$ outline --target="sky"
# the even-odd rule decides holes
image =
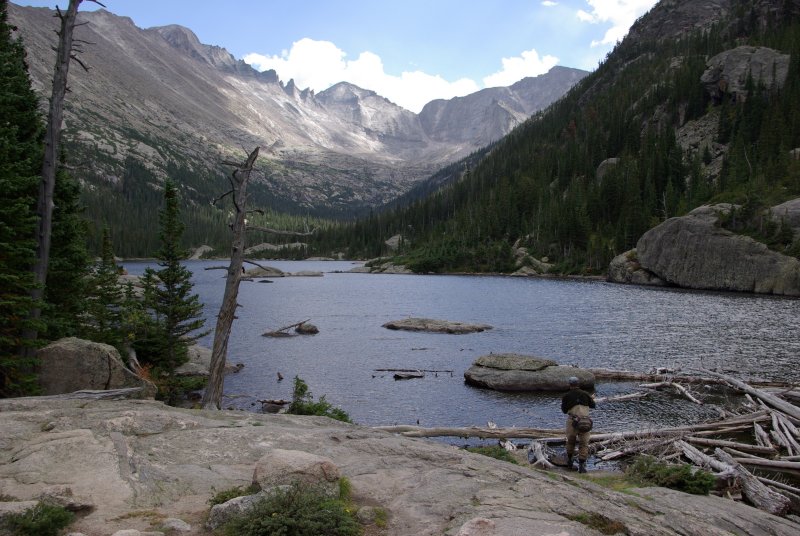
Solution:
[[[542,75],[556,65],[592,70],[627,32],[631,24],[655,4],[656,0],[227,0],[100,0],[110,12],[131,18],[140,28],[178,24],[193,30],[202,43],[224,47],[238,59],[243,59],[259,70],[275,69],[283,83],[293,79],[298,87],[319,92],[343,80],[373,91],[416,113],[429,101],[462,96],[486,87],[507,86],[525,77]],[[21,5],[66,9],[69,0],[12,0]],[[98,4],[84,0],[80,10],[98,10]]]

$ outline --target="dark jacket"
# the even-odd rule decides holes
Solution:
[[[563,413],[568,413],[571,408],[577,405],[582,405],[587,406],[590,408],[595,408],[595,402],[592,398],[589,393],[580,389],[570,389],[562,398],[561,408]]]

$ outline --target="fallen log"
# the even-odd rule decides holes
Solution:
[[[300,326],[310,321],[310,319],[306,319],[306,320],[298,322],[288,326],[282,327],[273,331],[266,332],[262,334],[262,336],[271,337],[284,337],[290,335],[286,331],[292,328]]]
[[[600,397],[594,399],[595,403],[605,403],[623,401],[642,398],[646,397],[650,394],[647,392],[635,392],[628,394],[624,395],[620,395],[609,397]]]
[[[736,461],[744,465],[754,466],[772,469],[775,470],[782,470],[800,473],[800,462],[796,462],[780,460],[771,460],[760,458],[751,458],[747,457],[745,458],[735,458]]]
[[[416,372],[418,371],[423,372],[440,373],[438,372],[445,373],[453,373],[453,370],[441,370],[419,369],[409,369],[387,368],[382,368],[378,369],[373,369],[373,371],[380,372]]]
[[[798,495],[800,495],[800,489],[796,488],[785,483],[776,481],[765,477],[757,476],[758,480],[767,485]]]
[[[31,396],[27,397],[19,397],[20,400],[71,400],[75,399],[94,400],[117,400],[130,398],[138,394],[144,388],[140,387],[125,388],[106,390],[81,390],[69,393],[54,395]]]
[[[532,441],[529,446],[529,462],[532,458],[536,460],[530,464],[534,467],[540,467],[546,469],[554,469],[555,467],[549,460],[547,455],[545,452],[544,447],[540,442]]]
[[[767,447],[774,448],[770,437],[763,428],[757,423],[753,423],[754,432],[754,436],[757,443],[762,446]]]
[[[602,368],[592,368],[586,369],[594,375],[596,379],[626,381],[657,382],[663,382],[668,381],[672,382],[691,383],[717,384],[726,383],[723,379],[712,376],[695,376],[684,373],[679,370],[670,371],[659,373],[645,373],[623,370],[617,370]],[[766,380],[751,380],[749,385],[756,385],[761,387],[789,389],[795,386],[791,383]],[[800,391],[795,395],[800,399]],[[705,369],[698,369],[705,374]]]
[[[736,472],[733,466],[707,455],[683,440],[675,441],[675,446],[684,453],[685,456],[694,464],[702,468],[710,469],[714,471],[718,474],[718,478],[730,478],[735,476]]]
[[[539,439],[546,443],[557,443],[565,441],[563,429],[550,429],[519,427],[505,428],[455,427],[447,427],[427,428],[409,425],[378,426],[373,429],[404,435],[408,437],[446,437],[513,438],[524,438]],[[703,432],[717,432],[744,424],[749,428],[753,422],[769,420],[768,412],[763,410],[725,420],[678,427],[623,432],[593,433],[590,438],[590,442],[615,441],[662,437],[673,435],[695,434]]]
[[[771,489],[746,470],[739,462],[718,447],[715,451],[716,457],[723,462],[733,467],[737,477],[742,484],[743,496],[752,504],[758,508],[775,515],[782,516],[787,514],[791,505],[791,501],[783,495]]]
[[[407,425],[399,425],[395,426],[387,426],[373,427],[377,430],[398,434],[408,437],[468,437],[504,439],[513,438],[544,439],[549,439],[564,435],[564,429],[511,428],[489,428],[469,427],[451,428],[445,427],[429,428]]]
[[[758,445],[752,445],[736,442],[723,440],[704,438],[690,436],[685,438],[685,441],[694,445],[698,445],[708,447],[728,447],[747,452],[765,455],[775,455],[778,453],[775,449]]]
[[[738,379],[728,375],[702,369],[701,372],[717,377],[723,380],[727,383],[749,394],[758,398],[770,406],[779,410],[800,422],[800,408],[765,391],[757,389],[746,383]]]

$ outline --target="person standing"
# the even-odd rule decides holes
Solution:
[[[579,445],[578,451],[579,473],[585,473],[591,427],[592,423],[589,417],[590,409],[595,407],[595,402],[590,394],[579,388],[579,381],[577,377],[573,376],[568,379],[569,390],[562,398],[561,408],[563,413],[567,414],[566,427],[566,443],[567,465],[569,469],[574,469],[573,460],[576,441]]]

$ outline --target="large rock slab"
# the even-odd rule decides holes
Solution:
[[[412,318],[414,317],[385,323],[382,327],[393,330],[420,331],[435,333],[462,334],[480,332],[492,329],[492,325],[482,324],[472,324],[442,320],[423,318]]]
[[[682,217],[671,218],[645,233],[639,240],[636,247],[638,260],[641,266],[671,284],[686,288],[737,291],[794,296],[800,296],[800,260],[769,250],[765,245],[746,236],[738,235],[719,226],[719,215],[730,209],[729,205],[701,206]]]
[[[95,505],[95,509],[77,518],[67,531],[91,536],[108,535],[127,529],[146,533],[160,530],[160,519],[178,518],[199,529],[208,517],[210,498],[218,491],[250,484],[257,461],[277,449],[306,452],[330,460],[351,483],[354,504],[378,506],[388,512],[387,536],[453,536],[494,526],[495,534],[549,534],[590,535],[598,533],[573,519],[600,514],[624,524],[629,534],[656,536],[702,536],[734,533],[796,536],[800,525],[721,497],[701,497],[655,488],[622,494],[568,474],[555,474],[510,464],[432,440],[408,438],[320,417],[179,409],[153,401],[112,401],[5,399],[0,404],[0,494],[23,501],[36,499],[56,481]]]
[[[560,366],[552,360],[517,354],[491,354],[478,358],[464,374],[465,380],[470,385],[497,390],[514,391],[565,391],[569,389],[568,379],[572,376],[578,377],[581,388],[593,388],[595,380],[593,373],[574,367],[568,366]]]
[[[762,83],[767,90],[776,90],[782,88],[788,75],[790,55],[765,47],[739,46],[716,55],[708,60],[706,70],[701,77],[701,81],[712,98],[719,102],[726,93],[737,100],[745,99],[747,92],[747,81],[750,76],[756,84]]]
[[[658,286],[665,286],[666,282],[651,272],[643,268],[638,261],[636,249],[635,248],[617,256],[610,262],[607,276],[607,280],[611,282],[630,284]]]
[[[157,392],[154,384],[136,375],[125,366],[116,348],[106,344],[75,338],[65,338],[54,342],[38,351],[37,356],[39,360],[39,381],[43,395],[57,395],[82,390],[104,390],[141,387],[138,398],[153,398]]]
[[[800,234],[800,198],[796,199],[793,199],[773,207],[770,209],[769,213],[774,222],[780,224],[784,222],[791,227],[796,239]]]

